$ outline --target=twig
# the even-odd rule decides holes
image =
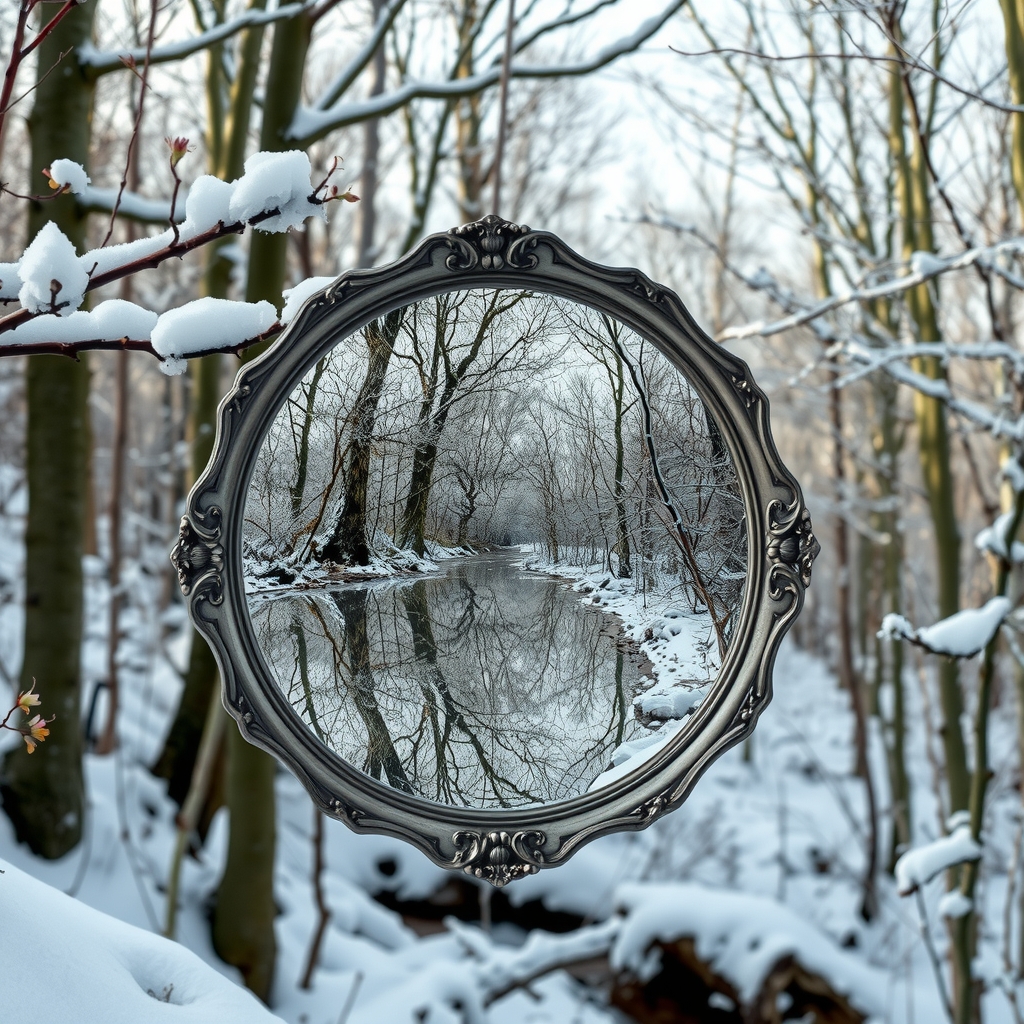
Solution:
[[[319,914],[319,920],[310,947],[304,972],[299,987],[305,990],[311,989],[313,975],[318,961],[323,938],[331,917],[331,910],[327,905],[323,889],[322,878],[325,865],[323,850],[323,815],[318,808],[314,808],[314,824],[313,847],[314,854],[313,875],[313,887],[315,900]]]
[[[934,973],[942,1004],[950,1021],[954,1020],[953,1012],[945,982],[941,962],[931,937],[926,908],[921,890],[918,888],[914,890],[920,923],[920,932]]]
[[[31,42],[23,47],[24,32],[29,16],[40,0],[22,0],[17,21],[11,56],[4,75],[3,85],[0,89],[0,156],[2,151],[5,122],[7,113],[15,105],[11,101],[11,96],[20,65],[42,42],[57,26],[70,11],[83,0],[66,0],[61,8],[39,31]],[[68,54],[66,50],[61,55],[61,59]],[[25,93],[18,97],[16,102],[24,97]]]
[[[124,169],[114,204],[111,211],[107,232],[101,244],[101,248],[105,247],[112,236],[124,192],[127,187],[135,146],[140,133],[148,85],[148,77],[150,66],[150,61],[156,30],[156,21],[159,5],[158,0],[151,0],[151,6],[146,45],[145,58],[142,72],[140,76],[140,90],[133,130],[128,142]],[[173,227],[174,200],[172,198],[171,209],[171,219]]]

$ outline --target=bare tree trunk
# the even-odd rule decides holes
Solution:
[[[25,538],[25,603],[24,652],[19,685],[26,690],[35,684],[47,708],[56,715],[49,740],[30,756],[23,746],[11,751],[3,761],[0,796],[19,840],[27,843],[36,855],[56,859],[77,845],[82,835],[83,797],[80,669],[83,605],[82,553],[85,533],[89,371],[87,362],[42,355],[29,357],[27,371],[27,463],[28,509]],[[79,47],[90,41],[96,4],[83,4],[71,11],[44,40],[37,51],[37,83],[30,122],[32,175],[36,175],[58,155],[88,165],[94,84],[76,58]],[[71,194],[29,206],[28,231],[33,238],[47,221],[53,221],[79,250],[84,249],[86,223]],[[53,12],[41,4],[40,14],[47,21]],[[63,58],[61,75],[48,73]],[[27,191],[36,192],[37,176]]]
[[[273,924],[276,913],[273,886],[276,833],[274,778],[276,762],[269,754],[245,741],[236,728],[228,728],[228,798],[230,829],[226,867],[218,888],[213,918],[214,947],[221,958],[242,970],[246,985],[264,1000],[268,998],[274,975],[276,948]],[[284,134],[301,99],[302,79],[312,26],[310,13],[276,22],[266,85],[260,141],[260,150],[278,152],[290,148]],[[251,241],[245,299],[250,302],[267,300],[279,305],[287,271],[287,234],[255,232]],[[253,357],[258,353],[250,348],[246,356]]]
[[[376,415],[388,368],[405,310],[397,310],[368,325],[365,332],[368,355],[366,375],[352,408],[353,433],[344,480],[344,493],[342,510],[328,541],[320,553],[321,559],[346,564],[367,565],[371,559],[367,535],[367,495]]]
[[[377,221],[376,198],[379,175],[379,138],[380,118],[372,118],[364,124],[363,164],[361,168],[357,267],[371,267],[377,259],[378,251],[375,238]],[[369,95],[373,97],[382,94],[385,85],[387,65],[385,49],[383,43],[375,51],[372,64],[372,80]],[[373,0],[373,22],[377,22],[386,0]]]

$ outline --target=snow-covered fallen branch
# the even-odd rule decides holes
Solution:
[[[880,972],[859,962],[827,940],[816,928],[773,899],[739,892],[712,889],[696,884],[656,884],[628,883],[615,890],[616,909],[626,914],[609,956],[613,968],[630,970],[640,976],[651,976],[658,964],[650,958],[653,945],[692,937],[697,956],[706,966],[731,984],[745,1009],[756,1003],[768,977],[789,956],[865,1013],[881,1015],[885,1009]]]
[[[904,639],[933,653],[960,658],[971,658],[985,648],[995,635],[1013,607],[1013,602],[1007,597],[999,596],[991,599],[981,609],[965,609],[928,627],[917,629],[903,616],[891,613],[884,617],[878,635],[882,639]]]
[[[900,895],[909,895],[943,871],[966,862],[978,860],[982,855],[982,848],[971,836],[968,823],[960,823],[949,834],[925,845],[908,850],[898,860],[895,866],[895,877]],[[958,916],[947,912],[947,916]],[[948,910],[957,909],[949,906]]]

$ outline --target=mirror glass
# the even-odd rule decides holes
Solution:
[[[279,412],[260,449],[247,497],[243,549],[248,609],[263,658],[287,701],[320,742],[378,782],[432,801],[474,809],[520,807],[568,799],[615,780],[664,745],[706,697],[718,674],[742,602],[747,566],[744,508],[734,465],[719,430],[689,382],[653,344],[598,311],[563,298],[523,291],[467,290],[447,293],[395,310],[342,341],[308,372]]]

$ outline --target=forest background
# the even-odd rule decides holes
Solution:
[[[518,3],[503,171],[503,215],[554,231],[590,259],[639,268],[675,289],[708,333],[749,361],[771,397],[774,435],[807,494],[824,548],[804,613],[776,674],[777,699],[750,746],[724,762],[718,784],[747,786],[764,803],[717,795],[712,774],[684,810],[640,839],[600,844],[545,881],[496,901],[385,844],[354,841],[311,811],[298,826],[295,794],[267,756],[211,723],[216,670],[208,650],[189,636],[167,558],[185,492],[211,452],[215,406],[229,386],[237,359],[209,353],[181,369],[152,321],[81,326],[47,311],[46,267],[61,247],[42,249],[42,298],[14,305],[32,262],[25,248],[49,222],[96,264],[94,299],[125,299],[161,315],[201,297],[280,306],[288,286],[397,258],[425,234],[487,213],[496,169],[497,95],[506,6],[488,0],[267,3],[20,0],[0,13],[5,58],[0,159],[4,318],[0,319],[0,672],[12,699],[36,686],[51,733],[33,753],[12,734],[2,764],[4,857],[109,912],[180,937],[291,1020],[377,1017],[386,989],[392,1019],[513,1020],[521,1010],[582,1018],[741,1020],[1019,1020],[1024,957],[1021,782],[1024,688],[1017,602],[1024,492],[1024,358],[1018,342],[1024,190],[1024,8],[1013,0],[916,3]],[[201,173],[239,180],[252,152],[307,152],[313,203],[299,189],[199,235],[186,235],[179,199]],[[498,984],[485,968],[503,956],[498,925],[551,932],[548,956],[520,955],[520,973]],[[646,925],[663,963],[628,956],[621,936],[653,898],[675,908],[671,924]],[[402,996],[426,962],[461,964],[461,985]],[[471,934],[449,918],[446,945],[410,942],[449,914],[485,925]],[[921,629],[967,610],[972,644]],[[714,951],[743,922],[761,959]],[[272,210],[291,203],[299,230],[262,232]],[[208,347],[235,350],[280,328],[256,316],[250,335]],[[294,911],[294,859],[302,848],[306,911]],[[142,261],[113,246],[152,237]],[[126,869],[139,897],[125,903]],[[83,183],[59,158],[88,169]]]

